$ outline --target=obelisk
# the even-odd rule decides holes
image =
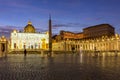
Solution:
[[[53,55],[52,54],[52,26],[51,15],[49,15],[49,56]]]

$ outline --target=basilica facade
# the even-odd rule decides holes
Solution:
[[[30,21],[29,21],[27,25],[25,26],[23,31],[22,32],[18,30],[14,30],[11,32],[10,41],[9,49],[12,50],[21,50],[25,49],[30,50],[41,50],[39,49],[47,50],[48,48],[49,40],[49,36],[48,32],[40,33],[41,32],[36,32],[36,29],[35,28]]]

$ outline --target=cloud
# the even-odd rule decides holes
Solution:
[[[90,20],[98,21],[104,19],[103,17],[93,17],[91,18],[87,18],[84,20],[89,20],[92,21]]]
[[[90,26],[88,24],[78,23],[67,23],[65,24],[54,24],[52,30],[53,28],[53,33],[55,34],[59,34],[59,31],[62,30],[69,31],[77,33],[82,32],[83,28]]]
[[[0,26],[0,36],[4,35],[5,36],[9,38],[10,37],[10,33],[15,29],[20,30],[22,29],[20,27],[12,26]]]
[[[22,0],[11,0],[13,1],[6,0],[8,1],[5,0],[4,1],[0,1],[0,4],[5,6],[14,7],[18,7],[16,8],[20,7],[24,8],[30,5],[28,3],[30,2],[26,2]]]
[[[75,23],[67,23],[65,24],[55,24],[52,26],[55,30],[56,28],[69,27],[81,27],[81,28],[86,26],[87,28],[88,24]]]
[[[49,30],[47,29],[42,29],[44,28],[40,29],[41,28],[36,28],[36,31],[39,32],[45,32]]]
[[[69,27],[69,25],[67,24],[55,24],[51,27],[55,28],[64,27]]]

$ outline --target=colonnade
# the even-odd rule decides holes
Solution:
[[[120,51],[120,36],[118,35],[116,35],[112,37],[107,38],[109,37],[104,36],[100,38],[88,39],[74,40],[70,40],[66,39],[68,40],[63,40],[59,42],[55,43],[53,43],[53,50],[69,51],[72,51],[72,47],[74,47],[76,51],[82,50],[83,51],[95,51],[93,50],[102,51]]]

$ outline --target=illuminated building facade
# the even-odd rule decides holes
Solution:
[[[94,50],[101,51],[120,51],[120,35],[114,33],[114,27],[111,26],[107,24],[101,24],[103,25],[94,26],[86,28],[85,27],[82,34],[80,34],[78,35],[82,35],[79,37],[77,36],[78,34],[75,34],[71,32],[65,32],[67,31],[61,32],[63,33],[57,36],[54,36],[56,37],[52,40],[54,41],[53,46],[53,50],[70,51],[72,51],[72,47],[76,48],[75,49],[75,51],[81,51],[79,50],[86,51],[96,51]]]
[[[100,38],[96,38],[91,40],[91,39],[84,40],[80,41],[78,41],[79,45],[76,44],[76,49],[79,50],[77,49],[81,48],[81,50],[86,51],[96,51],[94,50],[101,51],[117,51],[115,50],[119,51],[120,49],[120,36],[116,34],[115,36],[110,37],[106,37],[104,36]]]
[[[80,33],[75,33],[67,31],[60,31],[60,35],[62,40],[63,40],[67,39],[65,40],[70,39],[72,40],[73,39],[82,39],[84,37],[82,32]]]
[[[16,30],[13,30],[12,34],[11,32],[10,49],[13,50],[21,50],[25,49],[32,50],[38,50],[42,49],[47,50],[48,48],[49,39],[49,35],[48,32],[44,33],[40,33],[36,32],[35,28],[29,20],[28,25],[26,25],[23,32],[20,32]]]
[[[53,42],[58,42],[64,40],[79,40],[84,38],[83,32],[78,33],[74,33],[69,31],[62,31],[64,30],[60,31],[60,35],[57,35],[53,36]]]
[[[120,51],[120,35],[114,33],[114,27],[111,26],[107,24],[101,24],[103,25],[94,26],[86,28],[83,29],[83,32],[79,33],[75,33],[67,31],[60,31],[60,34],[58,35],[53,36],[52,41],[52,50],[55,51],[72,51],[73,46],[75,49],[75,51],[81,51],[79,50],[86,51],[95,51],[93,50],[102,51]],[[36,32],[35,27],[31,24],[33,23],[29,22],[28,23],[25,27],[23,31],[24,32],[21,32],[17,30],[13,30],[13,32],[11,32],[10,41],[8,39],[8,46],[9,50],[22,50],[26,48],[28,50],[49,50],[49,34],[48,32],[44,33],[40,33]]]
[[[101,38],[103,36],[105,36],[110,37],[115,35],[114,27],[110,26],[112,25],[106,24],[102,24],[98,25],[89,27],[83,29],[83,32],[78,33],[74,33],[69,31],[62,31],[64,30],[60,31],[60,34],[53,37],[53,39],[57,41],[64,40],[82,40],[80,39],[84,40],[82,39],[88,39]]]
[[[116,34],[115,36],[109,37],[104,36],[100,38],[89,39],[75,40],[63,40],[59,42],[54,42],[53,45],[53,50],[57,50],[56,51],[58,50],[65,51],[72,51],[72,47],[76,48],[75,49],[75,51],[81,51],[79,50],[86,51],[95,51],[95,49],[98,51],[120,51],[120,35]]]

